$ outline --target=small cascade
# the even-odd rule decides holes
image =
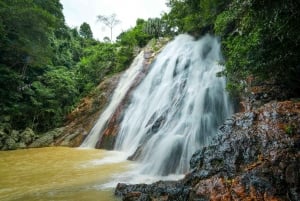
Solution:
[[[222,59],[220,48],[220,44],[217,39],[208,35],[199,40],[187,35],[180,35],[167,45],[162,52],[158,55],[149,72],[145,78],[133,92],[129,105],[124,114],[120,127],[115,146],[116,150],[127,152],[128,156],[133,159],[139,161],[142,165],[141,174],[166,176],[172,174],[182,174],[188,171],[189,167],[189,161],[193,153],[201,147],[207,144],[214,135],[216,135],[218,126],[233,112],[228,96],[225,90],[225,78],[216,76],[217,73],[223,70],[223,66],[218,64]],[[104,124],[101,119],[90,133],[97,132],[97,137]],[[87,139],[83,146],[93,145],[97,142],[92,134],[91,139]],[[109,110],[114,108],[116,104],[113,105]]]
[[[101,137],[101,133],[105,126],[116,109],[125,96],[130,87],[132,86],[136,78],[141,70],[143,66],[144,56],[144,52],[142,51],[135,59],[131,65],[128,69],[122,76],[120,80],[116,89],[115,89],[109,104],[101,114],[98,119],[96,123],[80,147],[90,148],[94,148],[95,147],[97,142]]]

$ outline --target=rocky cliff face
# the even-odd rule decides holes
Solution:
[[[295,200],[300,200],[300,107],[300,102],[292,101],[278,102],[274,101],[266,104],[258,108],[235,114],[222,125],[219,130],[219,134],[209,146],[205,147],[194,154],[190,162],[191,170],[184,179],[176,182],[159,182],[149,185],[133,185],[119,184],[116,189],[116,195],[122,196],[123,200]]]
[[[82,99],[77,108],[70,113],[67,118],[66,126],[62,128],[62,135],[54,140],[54,144],[58,146],[67,146],[76,147],[80,145],[86,136],[94,125],[100,114],[105,107],[108,103],[118,83],[119,79],[121,75],[118,74],[111,77],[107,78],[102,82],[101,82],[97,88],[86,97]]]

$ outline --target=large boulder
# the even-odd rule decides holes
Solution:
[[[37,137],[37,136],[31,128],[26,128],[20,135],[21,140],[20,141],[28,145],[29,144],[34,141]]]
[[[1,124],[0,127],[0,150],[12,150],[25,148],[37,138],[37,135],[33,132],[31,128],[26,128],[25,130],[21,131],[15,130],[10,128],[10,125]]]

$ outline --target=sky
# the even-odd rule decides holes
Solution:
[[[121,23],[113,28],[113,40],[123,31],[135,26],[136,19],[141,18],[146,20],[149,18],[160,17],[162,13],[168,11],[166,4],[167,0],[61,0],[61,4],[63,5],[63,11],[67,25],[73,28],[78,27],[84,22],[88,23],[92,30],[94,38],[98,40],[102,41],[105,36],[110,37],[110,29],[101,23],[96,21],[98,15],[110,16],[112,14],[117,14],[117,19],[121,21]]]

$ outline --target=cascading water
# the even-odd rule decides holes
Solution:
[[[125,96],[130,87],[131,87],[142,68],[143,66],[144,54],[143,50],[135,59],[130,67],[122,76],[119,82],[117,87],[114,91],[113,95],[109,104],[106,108],[101,114],[96,123],[92,129],[87,137],[81,145],[80,147],[90,148],[94,148],[99,138],[101,138],[101,132],[104,128],[106,124],[118,106]]]
[[[158,56],[156,60],[148,74],[133,93],[130,103],[124,114],[116,142],[115,149],[126,152],[142,163],[141,174],[157,175],[182,174],[189,170],[189,161],[193,153],[208,142],[217,132],[217,128],[224,120],[228,116],[232,113],[232,108],[225,90],[225,78],[215,76],[224,68],[217,63],[222,60],[220,49],[220,45],[217,39],[208,35],[199,40],[187,35],[180,35],[175,40],[168,44]]]

